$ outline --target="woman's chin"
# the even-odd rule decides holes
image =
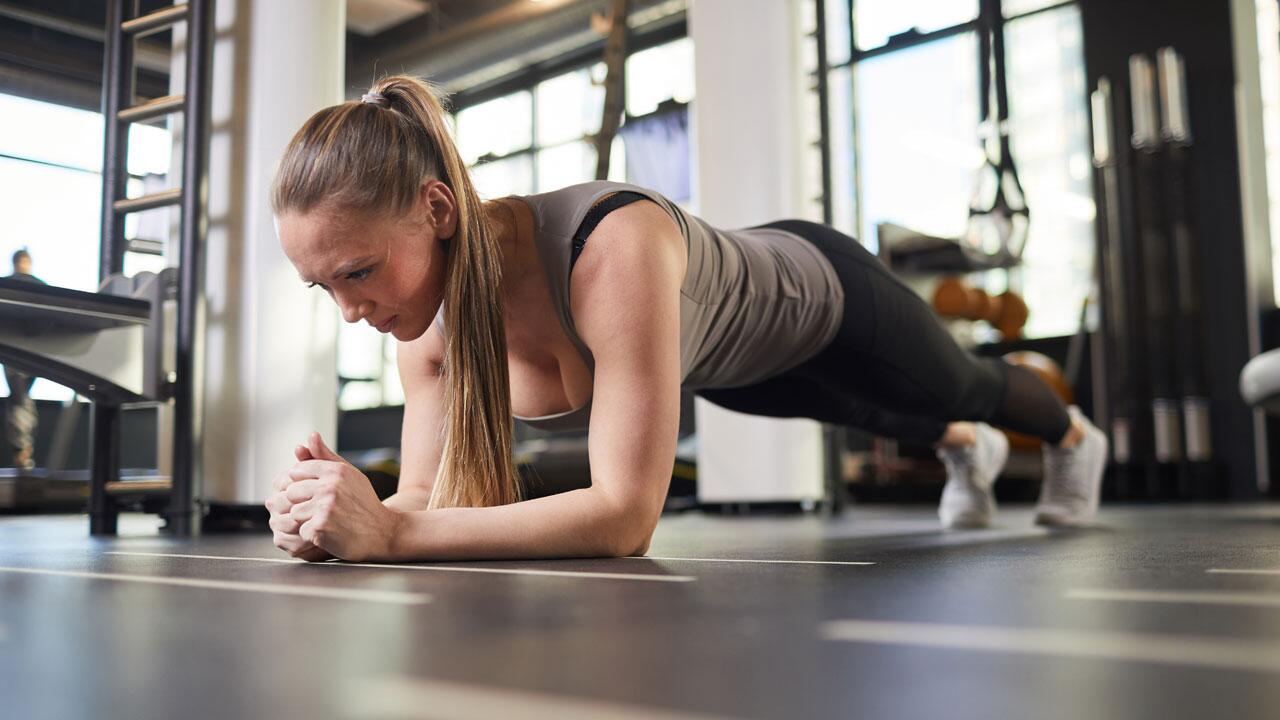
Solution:
[[[399,318],[394,327],[389,330],[388,334],[399,342],[410,342],[419,338],[423,334],[424,330],[420,329],[414,323],[405,322],[405,318]]]

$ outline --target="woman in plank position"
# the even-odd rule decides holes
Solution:
[[[279,168],[271,196],[283,249],[304,280],[330,294],[347,322],[363,321],[396,338],[405,404],[398,492],[380,503],[366,478],[313,434],[295,450],[297,463],[277,478],[267,504],[277,547],[305,559],[414,560],[620,556],[645,553],[665,500],[675,451],[682,388],[732,410],[774,417],[805,417],[936,444],[949,473],[939,515],[949,527],[988,525],[994,508],[990,487],[1007,457],[1007,442],[988,422],[1044,440],[1045,481],[1035,520],[1046,525],[1080,525],[1094,516],[1106,453],[1106,438],[1075,409],[1067,409],[1036,375],[998,360],[975,358],[956,345],[925,304],[852,239],[824,225],[792,220],[732,232],[712,227],[649,189],[598,181],[535,195],[481,202],[448,131],[441,100],[428,85],[397,75],[379,81],[363,98],[320,110],[294,135]],[[588,428],[591,487],[523,502],[512,458],[512,417],[547,428]]]

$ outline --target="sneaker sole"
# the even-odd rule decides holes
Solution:
[[[943,519],[942,524],[945,529],[981,529],[991,527],[991,518],[977,515],[961,515],[949,520]]]
[[[1058,528],[1076,528],[1083,527],[1089,523],[1089,518],[1079,518],[1067,515],[1043,512],[1037,512],[1034,519],[1034,524],[1038,526]]]

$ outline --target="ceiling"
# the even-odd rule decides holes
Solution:
[[[347,12],[346,23],[349,31],[365,36],[372,36],[396,26],[408,20],[428,13],[430,6],[429,0],[347,0]]]
[[[106,10],[106,0],[0,0],[0,91],[73,106],[98,109],[101,92],[104,50],[102,41]],[[140,40],[137,47],[137,86],[140,94],[149,97],[167,94],[170,33],[163,31]],[[141,0],[144,13],[172,3],[154,0]]]
[[[586,47],[601,40],[588,29],[590,14],[605,9],[609,0],[347,0],[347,86],[355,94],[379,73],[390,70],[428,76],[453,90],[483,81],[497,69],[546,60],[548,55]],[[93,110],[100,106],[106,0],[0,0],[0,91]],[[167,94],[171,34],[167,31],[139,39],[136,52],[138,93],[145,98]],[[685,0],[631,0],[631,24],[683,22]],[[144,13],[172,4],[171,0],[140,0]]]

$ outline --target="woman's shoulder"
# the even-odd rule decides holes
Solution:
[[[544,206],[564,206],[578,208],[589,207],[604,197],[620,192],[628,192],[640,194],[663,205],[669,201],[659,193],[647,188],[626,183],[605,180],[577,183],[541,193],[520,197],[531,205]]]

